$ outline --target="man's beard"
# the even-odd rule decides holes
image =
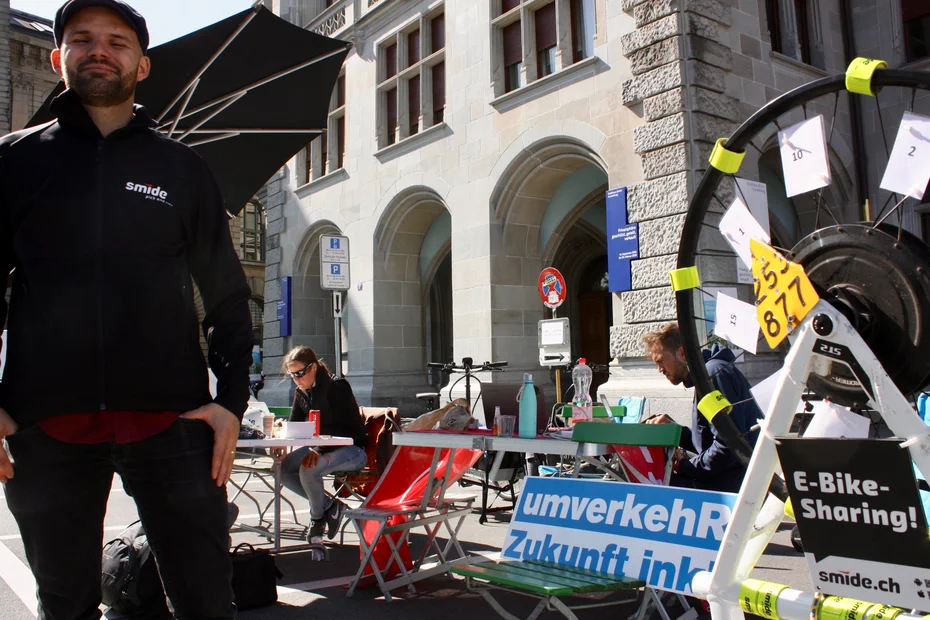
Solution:
[[[113,74],[103,75],[90,71],[81,71],[81,65],[73,70],[66,69],[66,81],[69,88],[75,92],[82,103],[95,107],[109,107],[119,105],[132,98],[137,81],[135,77],[135,72],[128,72],[117,76]],[[82,65],[91,64],[103,64],[119,71],[117,66],[109,62],[97,60],[86,60]]]

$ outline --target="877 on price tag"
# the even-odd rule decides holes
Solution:
[[[754,238],[750,240],[757,319],[766,340],[772,349],[785,339],[792,330],[798,326],[803,319],[820,299],[801,266],[786,259],[772,247]]]

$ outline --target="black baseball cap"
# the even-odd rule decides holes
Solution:
[[[144,17],[129,5],[119,0],[67,0],[57,11],[54,22],[54,35],[56,47],[60,48],[63,34],[64,27],[68,20],[81,10],[91,7],[106,7],[118,13],[130,27],[134,29],[139,39],[143,54],[147,53],[149,42],[149,35]]]

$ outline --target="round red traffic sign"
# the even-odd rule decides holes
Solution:
[[[561,273],[556,268],[548,267],[541,272],[538,281],[538,291],[543,304],[552,309],[558,308],[565,300],[567,291],[565,280]]]

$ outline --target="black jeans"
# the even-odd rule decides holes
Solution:
[[[100,618],[103,523],[113,474],[117,471],[131,490],[167,592],[179,620],[231,619],[236,617],[231,584],[232,568],[228,553],[226,489],[216,485],[210,474],[214,432],[205,422],[180,418],[168,430],[134,444],[73,444],[58,442],[33,425],[6,438],[14,461],[14,477],[6,484],[7,503],[20,528],[28,560],[38,585],[38,620],[96,620]]]

